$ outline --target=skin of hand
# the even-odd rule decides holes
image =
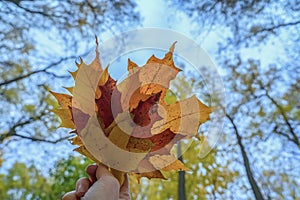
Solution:
[[[125,179],[124,183],[121,188],[118,181],[108,170],[106,166],[102,165],[90,165],[86,168],[86,172],[89,176],[89,178],[81,178],[77,180],[76,185],[76,190],[66,193],[62,198],[62,200],[131,200],[130,195],[129,184],[127,174],[125,175]]]

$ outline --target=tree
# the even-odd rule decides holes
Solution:
[[[47,178],[42,175],[39,170],[36,169],[33,165],[28,167],[25,163],[16,162],[8,172],[8,176],[0,175],[1,179],[1,191],[0,195],[1,199],[12,199],[10,200],[19,199],[47,199],[49,193],[51,192]]]
[[[51,170],[50,174],[51,192],[49,195],[50,199],[61,199],[62,196],[66,193],[75,189],[75,185],[77,180],[82,177],[87,177],[87,175],[85,171],[85,168],[90,164],[92,164],[92,161],[88,159],[81,156],[70,156],[70,157],[66,159],[62,159],[56,162],[55,168]]]
[[[0,2],[0,52],[1,56],[0,65],[0,116],[1,120],[0,127],[0,152],[5,159],[5,166],[23,157],[27,157],[26,161],[35,159],[42,154],[55,157],[48,160],[38,160],[49,167],[58,156],[65,157],[63,152],[52,151],[53,145],[59,142],[64,142],[65,147],[69,143],[66,139],[71,136],[66,129],[57,129],[60,121],[49,111],[58,105],[49,93],[49,88],[56,91],[61,90],[61,86],[72,85],[71,80],[67,70],[73,71],[74,62],[77,57],[86,55],[94,44],[94,36],[99,35],[100,42],[108,36],[125,29],[129,26],[134,27],[139,24],[140,16],[136,9],[136,4],[133,0],[117,1],[104,1],[100,0],[92,1],[77,0],[51,1],[4,0]],[[8,177],[1,175],[1,180]],[[0,199],[8,199],[4,197]]]
[[[233,183],[235,179],[239,174],[238,171],[228,169],[229,162],[224,159],[222,160],[217,160],[217,158],[224,156],[224,153],[220,151],[219,152],[212,148],[207,141],[207,132],[209,135],[208,126],[206,126],[209,121],[202,125],[201,125],[198,135],[193,139],[186,140],[177,144],[172,152],[178,155],[183,162],[190,170],[186,172],[172,172],[164,174],[169,180],[142,180],[140,184],[133,184],[137,181],[131,178],[131,188],[133,199],[176,199],[180,200],[189,199],[219,199],[226,198],[226,192],[229,188],[229,185]],[[183,74],[179,74],[171,84],[171,89],[167,94],[165,101],[171,104],[178,100],[185,99],[197,93],[194,86],[198,86],[197,88],[202,95],[197,97],[204,100],[206,104],[211,104],[209,95],[202,84],[204,80],[196,76],[188,75],[188,70]],[[206,156],[202,156],[207,152],[211,152]]]
[[[226,158],[237,166],[242,163],[244,170],[239,170],[241,176],[235,182],[230,191],[245,191],[237,194],[238,198],[275,199],[296,198],[300,196],[299,187],[295,177],[299,170],[294,170],[299,163],[299,140],[300,136],[299,123],[299,93],[295,92],[298,88],[300,78],[299,73],[299,63],[294,63],[299,57],[299,48],[298,44],[300,39],[298,31],[300,24],[299,18],[300,12],[299,8],[293,1],[191,1],[173,1],[169,3],[180,12],[189,16],[194,26],[194,31],[206,35],[212,32],[220,38],[218,41],[219,45],[214,57],[223,70],[225,87],[230,99],[228,103],[220,102],[224,108],[224,113],[227,119],[224,129],[224,135],[222,139],[226,145],[219,144],[217,149],[222,150],[229,146],[234,148],[228,149]],[[275,179],[283,184],[272,184]],[[278,55],[272,55],[269,51],[276,53]],[[273,59],[267,59],[271,54]],[[284,43],[280,42],[284,38]],[[234,169],[242,169],[238,167]]]
[[[140,18],[136,9],[136,3],[130,0],[122,1],[85,1],[81,0],[51,1],[6,0],[0,2],[0,52],[1,56],[0,65],[0,116],[1,120],[0,127],[0,148],[5,151],[4,157],[8,157],[12,151],[14,156],[23,150],[12,146],[22,143],[31,146],[32,142],[42,142],[53,144],[64,141],[69,138],[68,131],[62,129],[57,130],[60,121],[49,111],[58,105],[49,93],[49,88],[57,91],[61,90],[61,86],[71,85],[71,77],[66,73],[68,68],[71,72],[76,57],[86,55],[94,42],[94,34],[99,35],[99,40],[105,38],[107,34],[114,34],[114,32],[123,30],[125,24],[134,28],[139,22]],[[46,145],[42,145],[42,151],[47,151]]]
[[[81,177],[87,177],[85,170],[86,166],[92,163],[91,161],[81,156],[71,156],[66,159],[62,159],[57,161],[55,165],[48,175],[42,174],[40,170],[33,165],[27,167],[27,163],[17,162],[9,169],[7,175],[0,174],[0,189],[1,187],[0,198],[10,200],[21,199],[19,200],[27,199],[36,199],[43,200],[60,199],[66,193],[75,189],[75,185],[77,180]]]
[[[184,154],[183,158],[197,174],[186,173],[186,190],[187,198],[244,199],[296,199],[300,197],[298,176],[300,172],[298,167],[300,160],[299,140],[300,134],[299,126],[300,112],[299,82],[300,77],[299,56],[299,7],[296,1],[265,1],[261,0],[243,1],[203,1],[189,0],[187,1],[169,1],[170,13],[178,12],[187,16],[191,22],[189,29],[194,32],[195,38],[203,38],[207,35],[217,35],[219,47],[214,54],[215,59],[221,68],[228,97],[228,103],[221,101],[227,121],[224,126],[223,134],[215,152],[206,158],[214,161],[205,160],[204,164],[197,168],[198,161]],[[90,38],[103,27],[113,32],[121,27],[125,18],[127,24],[135,25],[139,19],[133,1],[117,2],[105,2],[94,19],[93,4],[89,1],[79,2],[63,1],[40,2],[34,1],[2,1],[0,7],[0,20],[3,25],[0,29],[0,50],[3,57],[0,62],[1,77],[0,82],[1,120],[1,147],[9,146],[11,139],[23,138],[33,140],[47,140],[55,143],[67,135],[58,131],[48,139],[48,130],[52,133],[57,122],[49,113],[49,109],[56,106],[52,99],[46,95],[45,88],[50,85],[50,80],[54,79],[58,85],[62,82],[68,82],[62,68],[58,68],[75,59],[74,55],[82,55],[87,52],[88,43],[82,38]],[[143,185],[133,186],[132,190],[138,199],[151,198],[177,198],[177,174],[168,182],[142,181]],[[37,41],[48,37],[56,47],[44,52],[48,47]],[[43,32],[47,37],[42,37],[37,30],[48,30]],[[193,77],[196,84],[201,85],[201,81],[197,82],[199,77]],[[0,181],[4,180],[5,176],[0,176]],[[172,21],[176,23],[173,15]],[[118,14],[120,10],[125,11]]]
[[[233,102],[227,107],[226,114],[230,125],[237,138],[238,145],[240,148],[247,176],[253,191],[258,189],[265,199],[284,198],[299,193],[299,191],[291,190],[294,186],[294,173],[299,173],[288,169],[298,163],[297,158],[299,155],[299,148],[298,144],[299,132],[296,125],[300,119],[295,114],[299,112],[294,108],[298,105],[293,100],[287,101],[287,105],[294,107],[289,111],[283,107],[284,103],[278,103],[285,101],[284,96],[288,94],[293,94],[293,84],[291,85],[284,83],[287,88],[283,93],[279,95],[273,92],[273,87],[281,82],[280,78],[276,78],[284,71],[279,70],[275,67],[271,67],[266,70],[262,70],[259,66],[259,62],[251,60],[241,64],[232,70],[231,75],[236,81],[231,92],[241,95],[241,99],[237,102]],[[281,180],[283,184],[275,189],[271,180],[275,177]],[[289,155],[288,157],[278,157],[278,151],[283,151]],[[272,164],[272,168],[267,167],[262,163],[268,163]],[[251,163],[251,159],[250,154],[255,161]],[[283,130],[279,134],[277,129]],[[286,176],[282,179],[282,174]],[[285,115],[289,115],[288,119]],[[269,176],[264,175],[269,174]]]
[[[211,152],[206,158],[200,158],[199,153],[200,150],[198,142],[194,141],[187,152],[183,155],[184,161],[190,170],[185,173],[185,183],[186,199],[219,199],[224,198],[225,193],[229,186],[238,174],[238,172],[230,171],[228,168],[227,163],[222,163],[216,160],[217,151]],[[133,184],[137,181],[131,178],[131,190],[133,199],[147,199],[151,200],[158,199],[180,199],[177,192],[178,188],[178,173],[171,172],[164,175],[169,179],[167,180],[157,180],[153,179],[149,181],[145,180],[142,180],[141,184]]]

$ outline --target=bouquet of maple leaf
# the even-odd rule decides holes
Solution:
[[[147,60],[146,64],[140,67],[128,58],[128,77],[119,84],[109,75],[107,67],[103,70],[101,65],[97,41],[96,56],[92,63],[87,66],[81,58],[80,63],[76,63],[78,70],[70,72],[75,82],[75,86],[67,89],[72,95],[51,92],[60,104],[60,108],[52,111],[61,118],[61,127],[71,128],[76,135],[72,140],[72,144],[77,145],[76,151],[98,163],[102,163],[108,166],[113,175],[123,184],[125,172],[136,176],[138,182],[141,177],[165,179],[162,171],[181,170],[187,170],[186,166],[170,152],[174,145],[179,141],[185,138],[189,138],[197,135],[199,126],[208,120],[212,109],[204,104],[194,96],[184,100],[169,104],[165,101],[170,82],[181,70],[175,66],[173,59],[174,43],[162,59],[152,56]]]

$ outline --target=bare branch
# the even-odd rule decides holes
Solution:
[[[290,135],[279,130],[278,131],[278,126],[275,126],[273,130],[273,132],[284,137],[285,137],[290,141],[296,144],[296,146],[298,141],[293,138],[292,139]]]
[[[300,24],[300,20],[298,21],[291,22],[285,23],[283,23],[268,27],[263,27],[259,28],[256,32],[272,32],[277,29],[284,27],[293,26]]]
[[[30,118],[22,122],[20,121],[13,125],[9,130],[9,131],[0,135],[0,143],[1,143],[6,139],[15,135],[16,133],[16,129],[20,127],[22,127],[26,125],[31,123],[33,120],[33,118]]]
[[[59,60],[55,62],[50,64],[44,68],[42,69],[30,72],[24,75],[22,75],[12,79],[4,81],[1,84],[0,82],[0,87],[6,85],[10,84],[14,82],[16,82],[29,77],[35,74],[40,73],[45,73],[53,75],[55,75],[51,72],[46,71],[50,69],[51,69],[51,68],[60,64],[64,61],[68,60],[69,59],[74,59],[77,57],[73,56],[69,56],[71,57],[66,57]]]
[[[44,11],[32,10],[21,5],[20,2],[22,1],[18,0],[9,0],[9,2],[13,3],[15,5],[19,8],[29,13],[33,14],[37,14],[50,18],[50,19],[54,17],[58,18],[61,17],[53,14],[50,14]]]
[[[28,136],[22,135],[17,133],[13,136],[19,137],[25,139],[26,139],[37,142],[43,142],[55,144],[57,143],[71,138],[72,136],[70,135],[60,138],[56,140],[48,140],[43,138],[39,138]]]
[[[37,142],[43,142],[50,143],[54,144],[70,138],[72,136],[70,135],[54,140],[49,140],[44,138],[40,138],[32,136],[28,136],[17,133],[17,128],[23,127],[37,120],[39,120],[46,114],[44,113],[40,113],[38,116],[32,117],[24,121],[20,121],[16,123],[10,128],[8,132],[0,135],[0,143],[1,143],[6,139],[10,138],[11,137],[18,137],[24,139],[26,139]]]
[[[293,142],[298,146],[300,146],[299,139],[296,134],[291,124],[290,123],[288,118],[284,110],[274,98],[270,96],[267,90],[266,89],[266,93],[265,95],[276,107],[278,109],[284,120],[284,121],[288,128],[290,133],[291,133],[292,137],[291,139],[287,134],[281,132],[277,132],[277,133],[282,135],[286,137],[291,141]]]

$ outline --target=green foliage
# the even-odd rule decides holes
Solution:
[[[72,67],[77,56],[86,54],[94,42],[94,34],[100,34],[99,39],[109,31],[123,30],[125,22],[130,27],[136,26],[140,20],[139,14],[136,9],[136,3],[130,0],[120,1],[104,1],[100,0],[92,1],[62,1],[58,0],[34,1],[8,0],[10,1],[0,1],[0,52],[1,56],[0,63],[0,153],[5,153],[7,165],[12,162],[10,158],[24,156],[26,161],[30,156],[33,160],[36,156],[27,151],[27,147],[32,147],[30,142],[36,142],[40,150],[39,153],[49,157],[49,143],[57,143],[68,137],[68,130],[57,130],[59,120],[49,111],[57,106],[57,102],[49,94],[47,87],[56,88],[63,82],[70,83],[70,77],[67,71]],[[24,166],[24,163],[18,163],[6,174],[0,174],[0,199],[21,199],[26,197],[34,199],[40,191],[40,198],[47,199],[42,196],[44,190],[33,189],[32,192],[28,189],[31,182],[40,182],[41,175],[34,168]],[[57,190],[55,199],[65,189],[54,186]],[[51,151],[51,155],[58,157],[61,153]],[[12,180],[16,173],[20,176],[18,180]],[[46,185],[51,182],[47,177]],[[90,38],[90,43],[83,39]],[[41,145],[37,142],[45,142]],[[47,164],[46,160],[42,162]],[[20,180],[24,181],[23,185]]]
[[[174,93],[173,94],[171,90],[168,90],[164,99],[164,101],[168,104],[172,104],[176,102],[177,100],[176,95]]]
[[[299,123],[300,117],[299,100],[299,40],[300,10],[296,1],[243,1],[239,0],[229,1],[190,1],[169,1],[169,9],[175,7],[179,17],[186,14],[191,22],[188,28],[194,32],[195,38],[207,39],[206,34],[213,33],[213,40],[218,46],[214,56],[222,72],[229,103],[224,105],[226,114],[234,119],[224,124],[224,131],[216,150],[202,160],[197,156],[200,150],[196,144],[183,155],[184,161],[191,170],[185,174],[187,199],[253,199],[252,190],[248,182],[233,124],[237,128],[249,159],[254,176],[266,199],[300,199],[299,175],[300,137]],[[9,156],[16,156],[15,151],[11,151],[10,141],[19,137],[15,133],[23,134],[32,139],[60,138],[56,129],[57,121],[48,111],[58,105],[49,95],[45,86],[51,85],[51,89],[69,81],[62,72],[73,63],[75,56],[84,54],[91,46],[93,39],[88,42],[85,38],[93,38],[95,33],[101,33],[105,30],[118,31],[124,27],[132,29],[140,19],[134,1],[57,1],[11,1],[0,1],[0,50],[1,54],[0,67],[0,130],[0,149]],[[64,192],[74,189],[76,180],[85,175],[84,168],[88,162],[81,158],[71,157],[57,163],[50,176],[45,177],[33,166],[17,163],[5,174],[0,174],[0,199],[59,199]],[[133,197],[139,199],[177,199],[177,173],[168,173],[169,181],[153,180],[145,180],[139,185],[131,181]],[[181,95],[189,95],[193,93],[190,89],[190,83],[203,88],[201,77],[192,76],[194,81],[183,81],[175,84],[176,92]],[[172,15],[169,26],[177,24],[176,16]],[[170,92],[168,101],[174,102],[176,97]],[[164,17],[175,10],[166,10]],[[56,47],[50,50],[49,41]],[[213,79],[204,70],[203,75]],[[204,100],[209,103],[209,94]],[[47,45],[40,43],[44,39]],[[208,36],[208,42],[213,41]],[[272,63],[264,61],[269,59]]]
[[[1,54],[0,67],[0,117],[2,122],[0,125],[0,145],[4,145],[12,139],[20,138],[35,141],[55,142],[62,138],[66,137],[66,135],[57,135],[56,129],[57,121],[49,112],[55,105],[48,96],[47,85],[54,89],[62,82],[70,82],[67,71],[73,64],[77,56],[87,53],[90,49],[90,45],[82,38],[94,38],[95,33],[101,33],[115,29],[122,30],[124,22],[129,26],[133,26],[137,25],[140,19],[139,14],[135,9],[136,3],[130,0],[122,1],[122,3],[114,1],[105,1],[99,0],[90,2],[84,1],[71,1],[47,0],[42,2],[32,1],[0,1],[0,19],[1,23],[0,32],[0,50]],[[8,144],[5,149],[10,152]]]
[[[7,200],[23,200],[27,199],[34,200],[47,200],[60,199],[67,192],[74,190],[76,182],[80,177],[86,177],[85,169],[87,165],[93,163],[82,156],[78,157],[71,156],[67,159],[60,160],[56,163],[55,168],[51,170],[50,177],[43,175],[34,165],[28,166],[24,163],[16,162],[8,172],[7,174],[0,174],[0,199]]]
[[[89,165],[87,164],[92,164],[92,161],[88,160],[87,158],[70,156],[69,158],[58,161],[53,170],[51,170],[50,177],[51,175],[50,181],[51,179],[51,190],[50,199],[59,199],[66,193],[75,189],[75,185],[77,180],[81,177],[85,177],[87,176],[85,170],[85,168]]]
[[[190,170],[185,173],[185,183],[186,199],[210,199],[214,197],[220,197],[227,189],[229,183],[230,183],[239,175],[237,171],[233,171],[229,170],[226,163],[220,163],[216,161],[216,156],[217,152],[213,151],[204,158],[200,158],[200,154],[201,149],[198,141],[193,141],[187,151],[183,155],[183,161],[187,166]],[[164,173],[168,180],[156,180],[154,179],[149,181],[145,179],[142,180],[141,184],[136,183],[134,179],[131,180],[131,190],[133,199],[147,199],[151,200],[160,199],[178,199],[178,174],[179,173],[175,172]]]
[[[195,23],[194,31],[201,32],[213,33],[218,44],[215,54],[215,58],[223,74],[224,85],[228,95],[227,102],[219,102],[223,105],[227,120],[224,126],[224,134],[221,138],[222,143],[218,144],[217,149],[226,152],[224,157],[226,162],[240,172],[239,176],[234,181],[230,189],[230,193],[225,195],[226,199],[240,198],[245,199],[253,199],[255,191],[260,190],[265,199],[299,199],[300,195],[298,176],[299,172],[300,141],[299,116],[300,97],[299,88],[300,75],[299,66],[299,46],[300,38],[298,33],[299,25],[300,10],[295,1],[201,1],[169,1],[169,5],[173,5]],[[241,153],[243,149],[250,163],[247,163]],[[248,166],[253,174],[249,176],[249,171],[244,170]],[[259,188],[253,189],[253,182],[256,182]],[[236,198],[236,191],[241,191]],[[207,77],[214,78],[204,73]],[[278,8],[277,12],[272,8]]]
[[[1,190],[0,195],[0,199],[14,200],[16,199],[20,200],[31,199],[47,199],[49,193],[51,192],[47,178],[42,175],[39,170],[38,170],[33,166],[27,166],[24,163],[16,162],[8,172],[8,175],[6,176],[2,174],[0,176],[1,182],[0,186]]]

